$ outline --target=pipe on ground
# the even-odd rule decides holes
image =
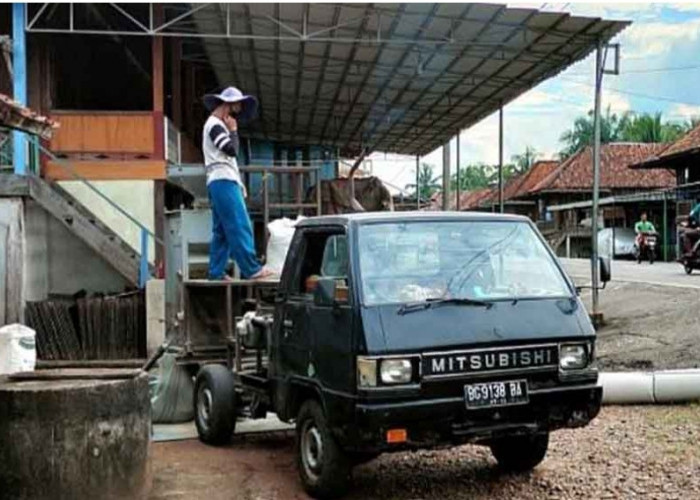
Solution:
[[[683,370],[669,370],[650,372],[616,372],[600,373],[599,382],[603,389],[603,404],[661,404],[690,402],[700,400],[700,369],[687,369]]]

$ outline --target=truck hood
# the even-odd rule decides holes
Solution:
[[[578,298],[565,299],[546,299],[494,302],[491,308],[454,304],[446,304],[439,307],[421,310],[402,315],[396,313],[400,305],[396,304],[362,307],[362,321],[368,354],[386,354],[396,352],[419,352],[427,350],[451,349],[502,343],[538,342],[582,336],[591,336],[595,334],[585,309]]]

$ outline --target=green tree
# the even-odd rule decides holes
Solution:
[[[436,191],[440,190],[442,186],[440,185],[441,176],[435,176],[433,166],[422,162],[418,175],[418,188],[421,200],[428,200]],[[416,183],[405,185],[405,190],[416,192]]]
[[[631,142],[658,143],[671,142],[677,140],[688,131],[687,124],[672,122],[663,122],[661,112],[652,114],[645,113],[630,117],[624,125],[624,127],[621,131],[621,140]]]
[[[477,164],[475,165],[469,165],[460,168],[459,175],[459,187],[462,192],[483,188],[488,186],[491,180],[492,175],[491,171],[493,167],[481,164]],[[451,174],[451,188],[453,191],[457,189],[458,185],[457,178],[457,172]]]
[[[513,155],[511,158],[514,163],[514,171],[510,174],[522,174],[528,171],[541,155],[540,153],[530,146],[526,146],[524,153]],[[504,178],[505,176],[505,167],[504,169]]]
[[[594,120],[593,111],[589,111],[586,116],[581,116],[575,119],[574,124],[572,129],[565,132],[560,136],[560,141],[564,143],[564,148],[560,153],[562,159],[567,158],[582,148],[586,146],[592,145],[594,133]],[[630,117],[626,113],[620,116],[611,112],[610,107],[608,107],[605,113],[601,114],[601,144],[620,141],[622,131],[627,125]]]

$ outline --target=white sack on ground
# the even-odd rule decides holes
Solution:
[[[13,324],[0,327],[0,375],[34,370],[36,362],[36,354],[35,331],[27,326],[19,324]]]

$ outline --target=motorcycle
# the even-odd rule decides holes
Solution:
[[[697,226],[685,221],[679,224],[679,235],[681,242],[682,254],[677,260],[684,268],[686,274],[690,275],[694,269],[700,269],[700,239],[699,234],[700,230]]]
[[[656,250],[658,235],[654,232],[643,232],[638,235],[637,241],[635,241],[634,252],[639,265],[645,257],[648,258],[650,264],[653,264],[656,257]]]

